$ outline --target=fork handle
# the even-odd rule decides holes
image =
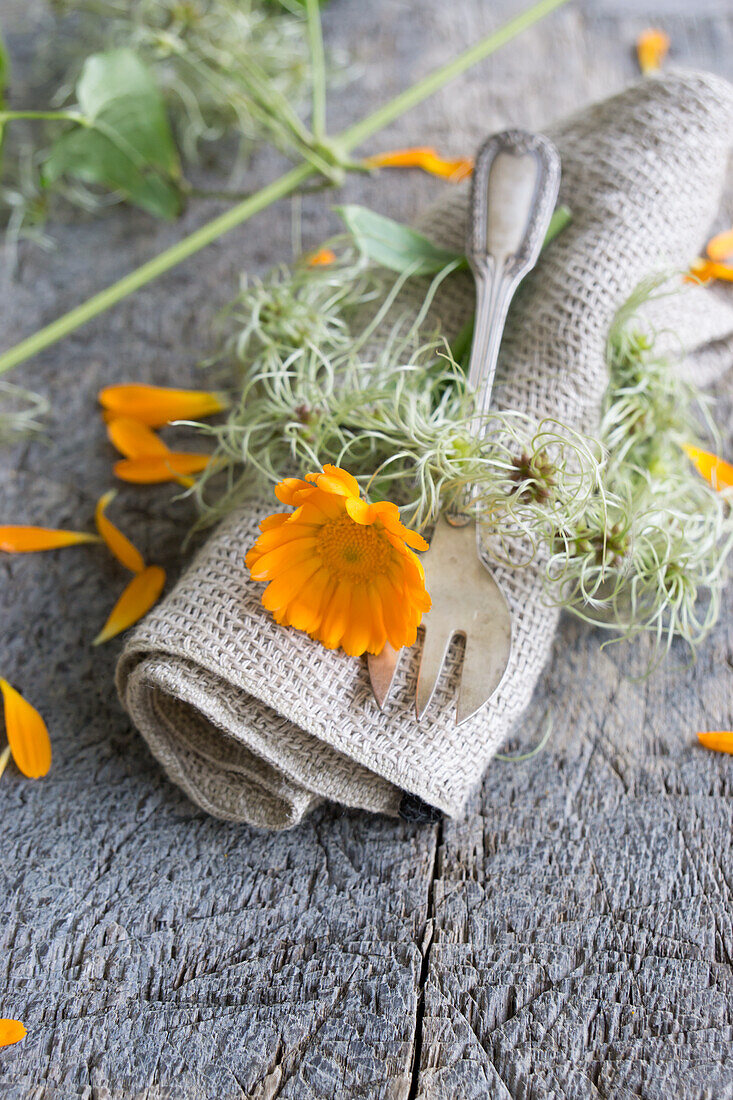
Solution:
[[[556,202],[560,180],[560,158],[553,144],[546,137],[517,130],[509,130],[491,136],[479,150],[474,169],[470,206],[467,256],[476,281],[476,319],[468,373],[468,385],[476,393],[476,415],[471,425],[472,432],[477,435],[489,406],[502,335],[510,302],[520,281],[537,262]]]

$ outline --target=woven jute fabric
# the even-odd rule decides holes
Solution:
[[[403,658],[385,713],[372,700],[365,661],[327,650],[301,633],[276,625],[261,605],[262,585],[249,580],[243,557],[256,538],[259,518],[275,504],[243,507],[216,531],[170,596],[145,619],[126,646],[118,667],[118,688],[125,707],[168,774],[196,802],[215,816],[272,828],[291,827],[323,799],[395,815],[405,791],[454,816],[459,815],[494,753],[525,710],[550,651],[559,612],[547,602],[541,562],[519,569],[496,567],[495,573],[511,607],[513,631],[512,655],[505,678],[489,704],[460,728],[453,725],[462,643],[456,639],[435,702],[419,725],[413,713],[420,642]],[[733,118],[733,88],[708,74],[680,73],[647,80],[547,131],[562,153],[562,200],[572,209],[572,223],[547,250],[515,299],[504,340],[494,396],[494,407],[557,419],[581,431],[594,432],[606,383],[605,347],[612,316],[643,278],[661,271],[683,271],[699,250],[714,220],[725,172]],[[675,299],[675,346],[704,346],[702,359],[688,359],[686,369],[707,381],[731,362],[732,311],[710,292],[692,288]],[[465,238],[467,190],[463,187],[421,221],[422,228],[439,244],[461,249]],[[435,302],[430,320],[450,336],[464,324],[474,305],[470,277],[451,277]],[[411,292],[416,310],[425,290],[416,285]]]

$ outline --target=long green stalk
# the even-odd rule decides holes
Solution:
[[[110,286],[0,355],[0,374],[3,374],[64,337],[90,320],[281,198],[292,192],[316,172],[310,163],[302,163],[194,232]],[[334,139],[333,146],[347,152],[530,27],[569,0],[541,0],[533,6],[409,88]],[[316,92],[317,109],[320,114],[321,105]]]

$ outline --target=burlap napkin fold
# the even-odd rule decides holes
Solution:
[[[170,596],[148,616],[125,647],[117,674],[122,701],[168,775],[197,803],[216,816],[273,828],[291,827],[322,799],[396,815],[405,791],[450,814],[459,816],[489,761],[526,706],[551,647],[559,612],[545,603],[539,564],[519,570],[495,569],[513,614],[513,651],[507,674],[490,704],[458,729],[452,723],[461,645],[454,641],[451,669],[425,722],[416,724],[413,701],[420,642],[403,660],[387,711],[382,715],[372,699],[365,661],[327,650],[301,633],[277,626],[260,604],[262,585],[249,581],[243,555],[255,539],[261,512],[252,507],[235,514],[218,529]],[[548,131],[562,153],[562,199],[573,211],[572,223],[546,252],[515,301],[503,345],[494,405],[559,419],[584,431],[594,431],[607,379],[604,352],[611,317],[642,278],[665,269],[682,270],[699,251],[716,213],[725,171],[733,117],[733,88],[711,75],[675,74],[646,81]],[[676,302],[677,331],[691,346],[707,344],[705,381],[725,366],[733,313],[708,290],[692,289]],[[436,242],[459,249],[465,240],[465,187],[421,223]],[[448,335],[458,330],[472,310],[471,279],[452,279],[434,309]]]

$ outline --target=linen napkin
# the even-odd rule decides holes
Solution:
[[[263,586],[249,580],[243,557],[256,538],[259,518],[278,507],[271,497],[267,504],[246,506],[220,525],[169,597],[150,613],[125,645],[116,680],[123,704],[169,776],[199,805],[218,817],[276,829],[291,827],[323,799],[394,815],[424,804],[458,817],[489,762],[526,707],[548,657],[559,614],[544,597],[541,560],[520,569],[494,568],[513,615],[513,651],[504,680],[489,704],[459,728],[453,722],[463,642],[456,638],[434,704],[420,725],[413,714],[420,641],[403,658],[384,714],[372,699],[365,659],[327,650],[301,632],[278,626],[260,604]],[[562,155],[562,199],[572,210],[572,222],[547,250],[516,296],[504,338],[493,406],[557,419],[581,431],[594,432],[606,383],[605,345],[612,316],[644,277],[666,270],[683,271],[700,250],[718,209],[733,122],[733,89],[722,80],[705,74],[676,73],[642,82],[547,131]],[[708,289],[689,288],[676,301],[675,329],[688,348],[708,344],[703,359],[705,382],[731,362],[733,312]],[[437,243],[458,250],[464,246],[468,190],[464,186],[422,220],[421,228]],[[449,337],[460,329],[474,308],[471,278],[454,276],[443,285],[430,316]],[[410,291],[416,313],[425,289],[414,285]]]

